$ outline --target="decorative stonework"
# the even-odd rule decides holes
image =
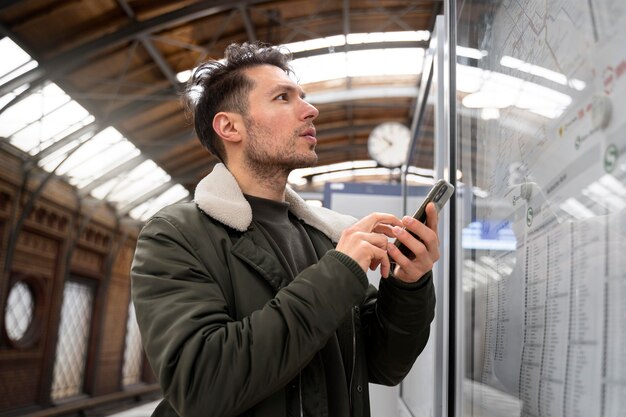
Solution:
[[[111,239],[111,233],[105,229],[94,225],[88,225],[83,231],[79,239],[80,243],[85,245],[103,250],[109,250],[109,247]]]
[[[72,268],[79,268],[82,270],[86,270],[99,275],[103,273],[103,255],[95,252],[91,250],[78,247],[73,251],[72,258]]]
[[[46,228],[57,233],[65,233],[68,227],[69,219],[67,215],[53,208],[39,204],[34,207],[29,214],[27,219],[31,222],[34,222],[37,226]]]
[[[53,261],[58,257],[59,244],[56,240],[43,236],[37,233],[31,232],[26,230],[22,230],[18,237],[17,244],[18,254],[22,253],[26,256],[32,256],[37,257],[34,259],[44,259]]]
[[[0,213],[7,213],[10,211],[12,202],[13,202],[13,196],[8,190],[0,188]]]

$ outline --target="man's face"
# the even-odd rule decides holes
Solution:
[[[261,65],[246,70],[246,74],[255,84],[248,97],[248,113],[244,117],[245,132],[245,151],[246,165],[257,173],[265,171],[270,175],[280,172],[289,172],[294,169],[315,165],[317,158],[315,147],[317,142],[313,121],[319,114],[318,110],[304,100],[304,94],[300,86],[290,79],[280,68],[270,65]]]

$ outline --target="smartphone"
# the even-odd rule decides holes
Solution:
[[[426,214],[425,210],[428,203],[433,202],[438,214],[450,198],[454,192],[454,187],[448,182],[442,179],[437,181],[429,192],[424,200],[414,214],[413,217],[423,223],[426,221]],[[397,238],[393,244],[406,256],[411,258],[415,255],[401,242]],[[419,239],[416,235],[411,232],[410,233],[415,237]]]

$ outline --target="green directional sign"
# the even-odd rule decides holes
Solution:
[[[615,168],[617,164],[618,157],[619,152],[617,147],[615,144],[611,144],[606,148],[604,156],[604,168],[607,173],[611,173]]]
[[[533,211],[532,207],[528,207],[527,212],[526,219],[526,223],[529,228],[532,224],[533,220]]]

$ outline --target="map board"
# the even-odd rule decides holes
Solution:
[[[462,244],[458,266],[464,297],[461,345],[464,371],[463,416],[596,416],[601,417],[626,416],[626,0],[470,0],[458,2],[457,114],[459,167],[463,187],[474,192],[462,194],[460,222],[466,231],[479,224],[477,233],[492,237],[504,233],[514,238],[510,247],[475,247]]]

